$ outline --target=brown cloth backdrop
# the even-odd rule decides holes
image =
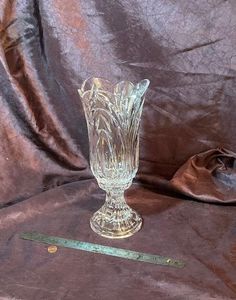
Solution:
[[[188,299],[193,300],[236,299],[236,142],[236,2],[232,0],[177,0],[0,0],[0,225],[0,299],[57,299],[102,299],[126,300],[133,299]],[[144,219],[143,229],[131,238],[118,241],[107,240],[95,235],[89,228],[89,219],[94,211],[99,208],[104,200],[104,193],[98,187],[89,169],[88,160],[88,143],[85,118],[77,91],[83,80],[91,76],[105,76],[115,82],[125,79],[136,82],[144,78],[150,79],[151,85],[147,93],[141,125],[140,140],[140,167],[134,185],[127,193],[128,202],[141,213]],[[48,254],[47,247],[19,239],[19,232],[33,231],[173,257],[184,260],[187,264],[184,269],[178,270],[60,248],[56,254]]]

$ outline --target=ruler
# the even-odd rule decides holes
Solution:
[[[62,247],[80,250],[112,256],[121,258],[143,262],[150,263],[158,265],[167,266],[178,268],[184,267],[184,262],[170,258],[162,256],[145,253],[124,249],[107,246],[91,243],[75,240],[60,238],[62,237],[49,236],[35,232],[28,232],[20,234],[20,238],[26,240],[34,241],[46,244],[54,245]]]

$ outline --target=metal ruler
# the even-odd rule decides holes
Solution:
[[[61,237],[49,236],[34,232],[27,232],[20,235],[21,239],[40,242],[41,243],[59,246],[60,247],[70,248],[80,250],[112,256],[138,261],[150,263],[160,265],[173,267],[180,268],[184,267],[184,262],[170,258],[156,255],[129,250],[107,246],[91,243],[75,240],[60,238]]]

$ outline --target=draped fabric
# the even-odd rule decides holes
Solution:
[[[236,257],[236,177],[235,173],[236,163],[235,113],[236,109],[236,5],[235,1],[209,0],[192,1],[152,0],[109,0],[0,0],[0,224],[0,299],[198,299],[234,299],[236,295],[235,267]],[[133,186],[127,193],[128,203],[141,213],[144,219],[143,229],[133,237],[122,241],[107,241],[95,235],[89,227],[89,218],[104,202],[104,193],[98,187],[89,167],[89,148],[85,118],[81,102],[77,90],[83,81],[90,76],[105,77],[114,82],[125,80],[136,82],[148,77],[151,84],[146,96],[140,131],[140,167]],[[29,230],[49,234],[179,258],[187,262],[187,266],[180,271],[64,249],[60,249],[55,255],[48,254],[45,246],[19,240],[19,233]]]
[[[218,203],[236,203],[236,154],[231,151],[221,148],[223,149],[212,149],[202,153],[193,156],[182,166],[179,169],[173,177],[170,182],[174,188],[191,197],[199,200]]]

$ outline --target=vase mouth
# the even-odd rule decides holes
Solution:
[[[103,90],[107,92],[113,93],[117,90],[118,90],[120,86],[124,86],[124,85],[131,90],[140,90],[140,91],[142,95],[139,96],[141,96],[145,93],[150,83],[149,79],[144,79],[139,82],[136,84],[128,80],[122,80],[114,82],[105,78],[101,77],[90,77],[86,79],[85,79],[82,84],[80,89],[78,89],[79,94],[82,98],[87,91],[95,90],[93,89],[99,90]]]

